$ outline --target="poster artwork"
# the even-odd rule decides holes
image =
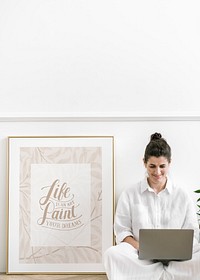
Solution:
[[[91,172],[90,168],[90,164],[38,164],[33,164],[31,167],[31,173],[32,177],[31,181],[32,191],[31,215],[32,219],[31,242],[31,246],[79,246],[84,245],[90,246],[90,235],[91,231],[90,214],[90,203],[91,199],[90,188],[91,183],[90,176]]]
[[[76,147],[71,148],[67,147],[56,148],[54,147],[43,148],[37,147],[21,147],[20,152],[21,179],[20,186],[20,221],[19,260],[23,263],[67,263],[74,262],[74,258],[78,262],[100,262],[102,249],[101,231],[102,227],[102,202],[101,195],[102,191],[101,148],[99,147],[86,148]],[[81,253],[84,248],[84,254]]]

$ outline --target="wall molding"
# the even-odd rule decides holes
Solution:
[[[148,121],[200,121],[200,114],[195,114],[185,113],[179,114],[165,113],[167,114],[159,113],[154,114],[150,113],[131,113],[133,112],[127,113],[107,113],[103,112],[103,113],[56,113],[18,113],[14,114],[12,113],[0,114],[0,122],[125,122]]]

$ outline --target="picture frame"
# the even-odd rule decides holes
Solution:
[[[7,254],[7,274],[105,274],[103,263],[103,255],[106,249],[114,244],[113,226],[114,206],[114,136],[8,136],[8,181]]]

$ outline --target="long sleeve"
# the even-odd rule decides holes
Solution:
[[[123,192],[120,197],[118,201],[115,217],[114,229],[116,237],[116,241],[118,245],[126,236],[133,236],[131,222],[131,213],[128,195],[127,194],[126,192]]]

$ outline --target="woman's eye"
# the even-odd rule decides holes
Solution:
[[[162,168],[162,169],[166,167],[166,165],[162,165],[158,167],[161,168]],[[149,168],[156,168],[156,166],[152,165],[150,165]]]

